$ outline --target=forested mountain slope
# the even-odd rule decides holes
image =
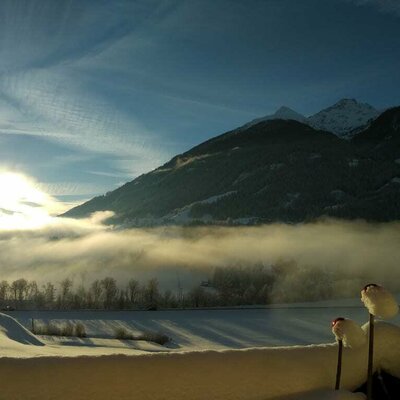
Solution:
[[[161,167],[141,176],[106,195],[97,197],[67,212],[65,216],[82,217],[99,210],[115,211],[114,223],[123,223],[127,225],[149,225],[201,223],[258,223],[275,221],[294,222],[311,220],[325,215],[346,218],[364,218],[368,220],[383,221],[400,219],[400,106],[384,112],[365,130],[350,140],[342,139],[329,132],[317,130],[298,121],[274,119],[231,131],[211,139],[172,159]]]

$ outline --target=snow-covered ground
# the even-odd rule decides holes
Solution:
[[[276,306],[272,308],[237,310],[197,310],[141,312],[11,312],[12,317],[0,313],[0,373],[2,377],[1,393],[4,399],[126,399],[130,398],[159,400],[232,399],[254,400],[259,399],[350,399],[365,398],[360,394],[352,394],[345,390],[353,390],[365,382],[367,361],[367,344],[357,348],[344,350],[342,385],[344,391],[334,393],[331,389],[334,385],[336,370],[337,347],[330,329],[330,321],[339,316],[350,318],[361,324],[367,320],[367,309],[359,307],[360,299],[355,300]],[[400,378],[400,321],[397,316],[393,324],[376,323],[375,368],[380,368]],[[16,320],[29,327],[32,316],[38,322],[52,320],[61,324],[67,320],[84,322],[89,337],[85,339],[35,337]],[[110,339],[115,328],[123,325],[135,332],[150,330],[165,333],[172,337],[174,343],[167,347],[144,342]]]
[[[31,318],[35,318],[35,323],[47,322],[51,321],[63,325],[66,321],[83,322],[89,337],[100,338],[112,338],[116,328],[124,327],[136,334],[146,331],[159,332],[171,337],[177,350],[204,350],[235,349],[251,347],[298,345],[303,345],[329,342],[333,339],[330,327],[331,321],[337,317],[343,316],[354,320],[361,325],[368,320],[368,315],[366,310],[359,299],[340,300],[276,305],[259,309],[178,310],[164,311],[72,311],[46,312],[16,311],[9,313],[28,329],[31,325]],[[395,321],[400,324],[400,317],[396,317]]]

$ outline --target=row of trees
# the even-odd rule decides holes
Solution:
[[[0,304],[4,307],[47,309],[127,309],[132,308],[155,307],[160,303],[161,295],[157,279],[151,279],[142,286],[136,279],[130,279],[125,287],[120,287],[115,279],[111,277],[107,277],[103,279],[94,281],[87,287],[82,284],[75,286],[72,280],[68,278],[64,279],[57,285],[51,282],[39,286],[36,281],[28,281],[23,278],[14,281],[10,283],[4,280],[0,282]]]
[[[161,290],[158,280],[154,278],[143,283],[131,278],[126,284],[120,284],[112,277],[96,280],[86,286],[82,284],[75,285],[69,277],[56,284],[49,282],[39,286],[36,281],[28,281],[22,278],[10,283],[4,280],[0,282],[0,305],[3,309],[8,306],[18,309],[55,309],[59,310],[80,309],[145,309],[199,307],[230,306],[265,304],[281,302],[312,301],[353,294],[353,286],[358,289],[360,281],[352,282],[321,268],[299,267],[295,262],[280,262],[273,266],[256,265],[251,267],[232,267],[216,268],[208,281],[184,290],[178,285],[177,291]]]

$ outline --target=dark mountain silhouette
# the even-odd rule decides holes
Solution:
[[[326,216],[354,219],[359,218],[376,221],[387,221],[400,219],[400,106],[386,111],[371,123],[369,127],[348,141],[328,132],[317,130],[298,121],[277,119],[267,120],[231,131],[211,139],[172,159],[161,167],[141,176],[106,195],[97,197],[67,212],[64,216],[83,217],[95,211],[110,210],[115,212],[112,222],[129,226],[200,223],[259,223],[276,221],[291,222],[307,221]]]

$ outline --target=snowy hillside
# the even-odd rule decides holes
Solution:
[[[346,136],[353,131],[366,126],[369,123],[379,116],[380,112],[367,103],[360,103],[353,99],[343,99],[333,105],[311,116],[307,119],[307,123],[314,128],[329,131],[341,137]]]

